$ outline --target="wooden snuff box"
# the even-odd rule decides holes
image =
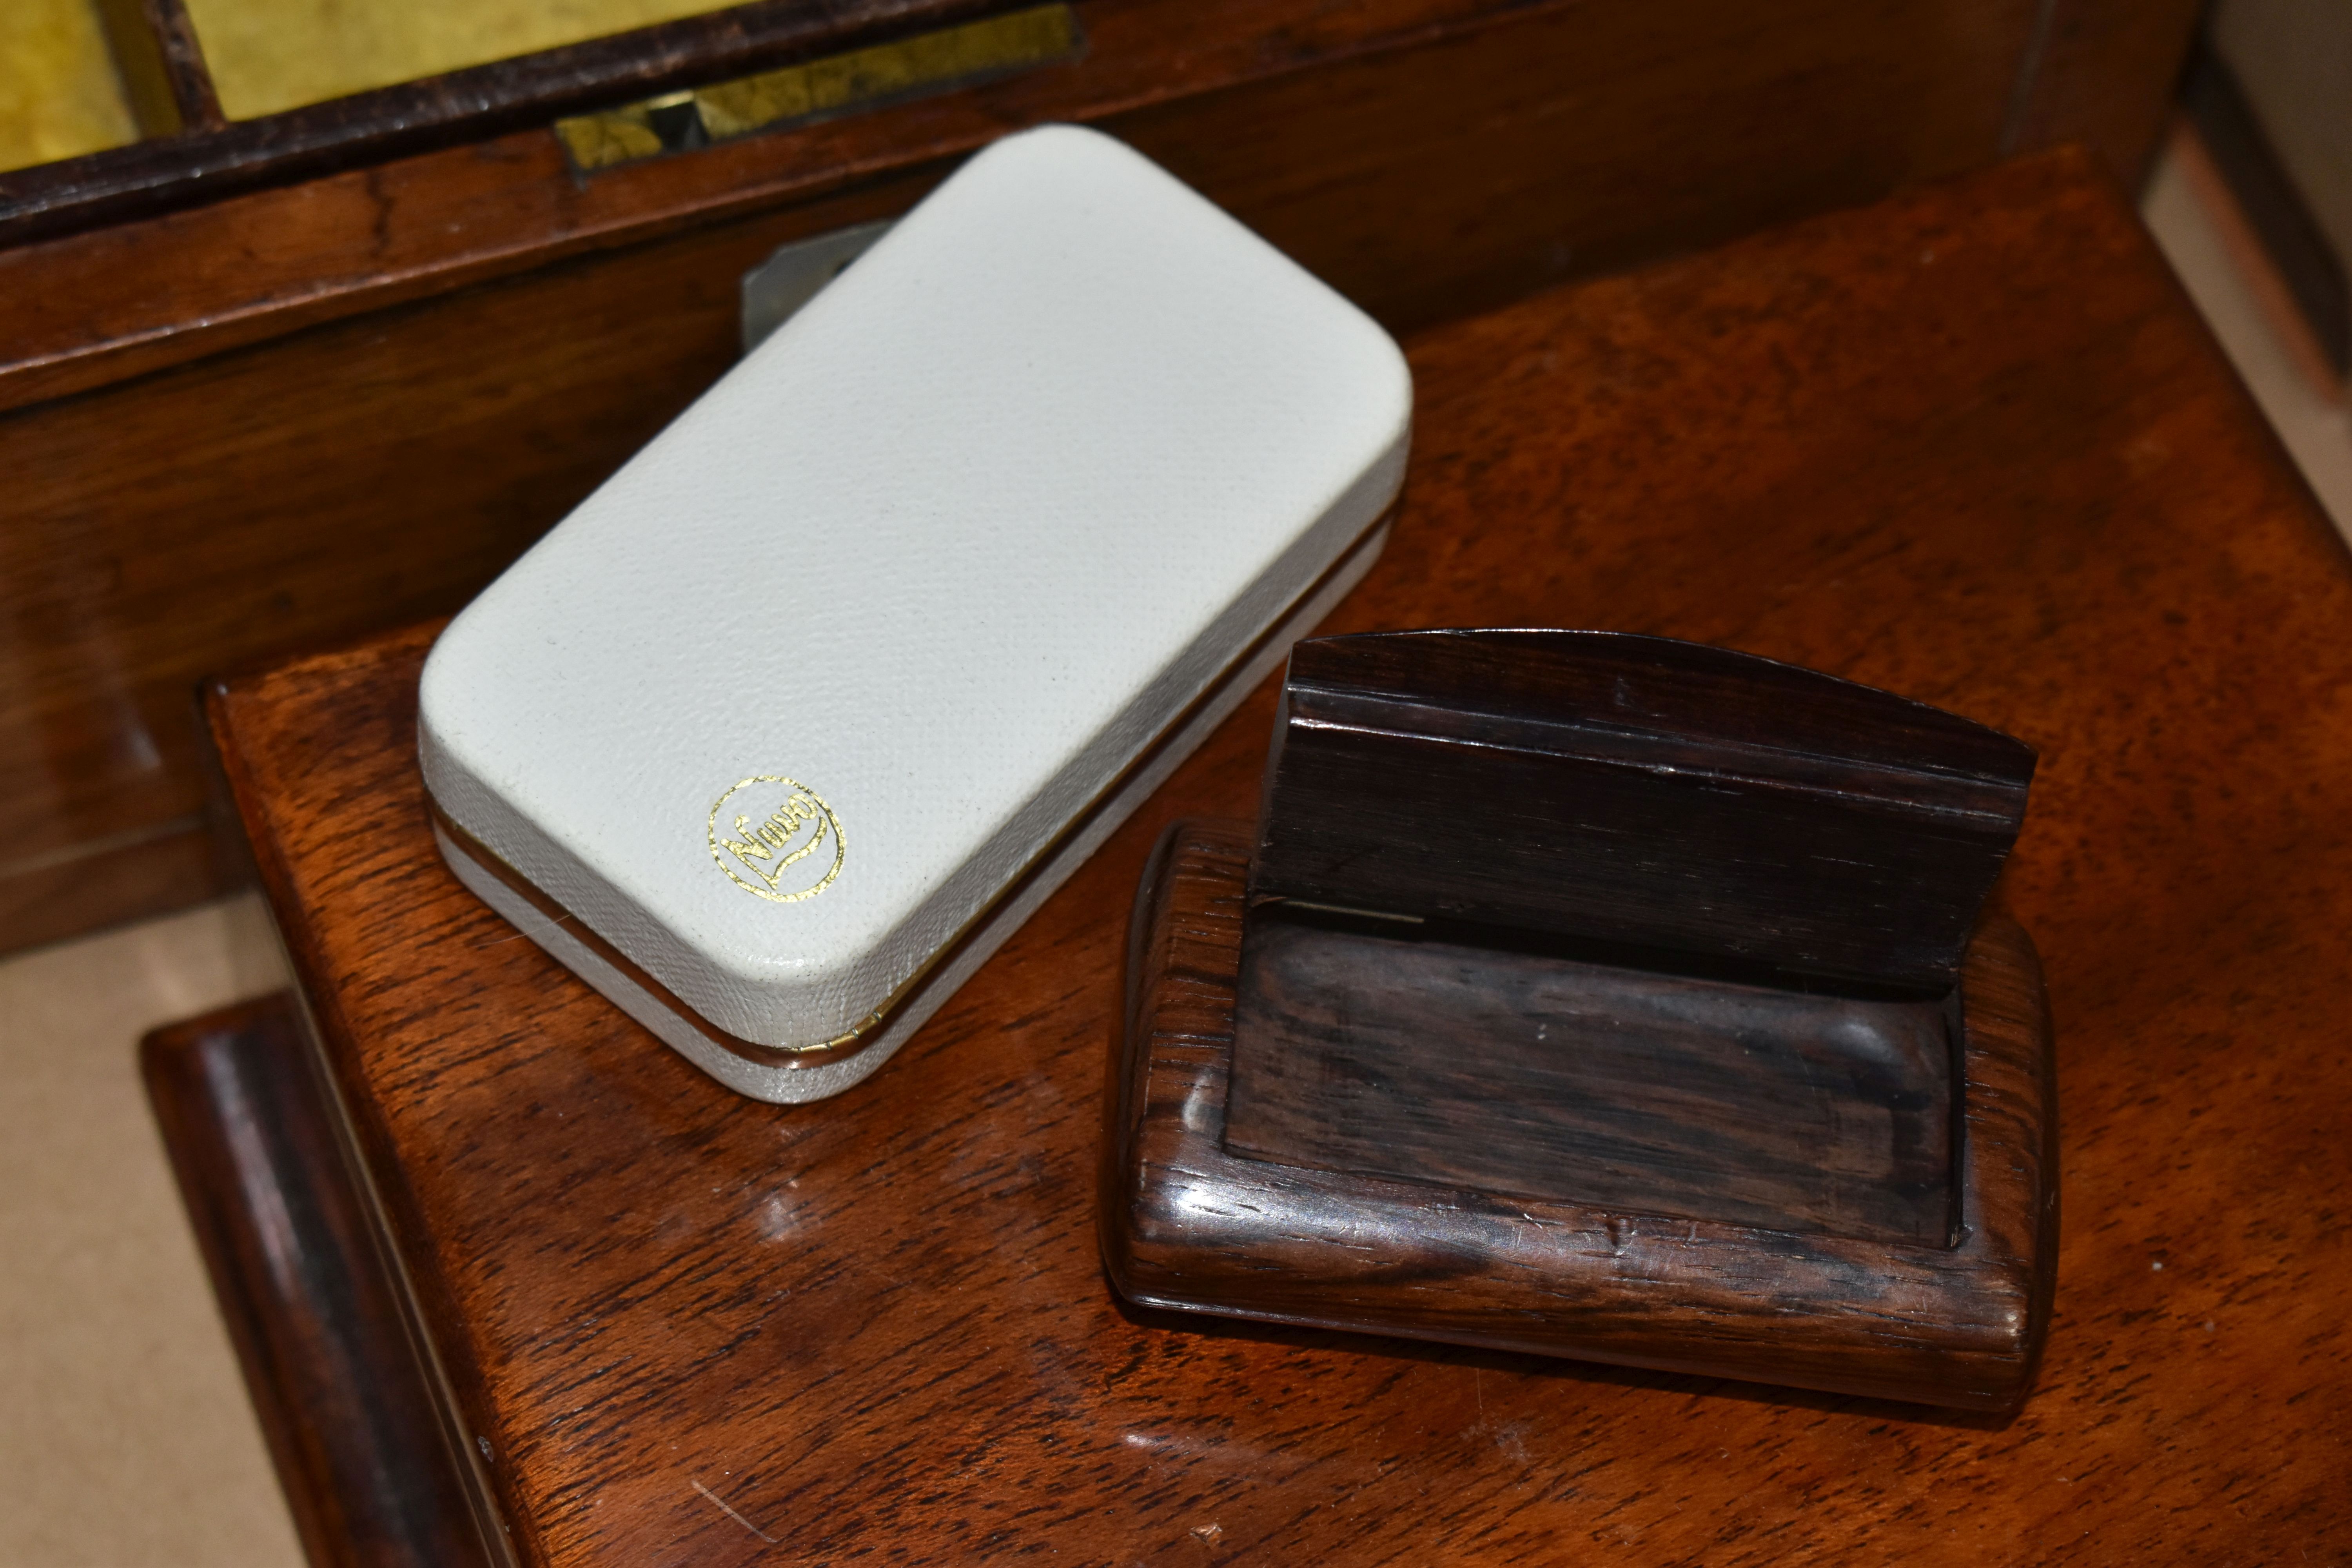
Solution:
[[[1592,631],[1438,631],[1322,638],[1293,650],[1258,824],[1180,821],[1159,844],[1138,896],[1105,1171],[1101,1240],[1114,1285],[1137,1303],[1994,1411],[2014,1410],[2028,1391],[2049,1317],[2056,1235],[2055,1101],[2049,1021],[2032,944],[1988,899],[2022,821],[2034,753],[2017,740],[1929,706],[1758,657],[1660,638]]]

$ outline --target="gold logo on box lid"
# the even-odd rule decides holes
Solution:
[[[833,883],[845,858],[845,846],[837,816],[814,792],[783,775],[753,775],[734,784],[715,802],[709,818],[709,842],[713,859],[731,881],[747,891],[772,901],[789,903],[813,898]]]

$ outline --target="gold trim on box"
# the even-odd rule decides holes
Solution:
[[[1397,515],[1393,501],[1265,628],[1135,756],[978,909],[856,1026],[829,1039],[795,1047],[770,1046],[745,1039],[709,1022],[664,984],[455,821],[427,790],[426,811],[448,845],[576,940],[656,1002],[718,1047],[753,1065],[802,1068],[839,1061],[866,1048],[900,1010],[1075,838],[1257,657],[1326,586],[1348,572]]]
[[[559,120],[553,127],[576,168],[584,173],[764,131],[871,108],[891,101],[1075,58],[1082,50],[1082,36],[1070,5],[1055,3],[721,83],[663,95],[601,112]]]

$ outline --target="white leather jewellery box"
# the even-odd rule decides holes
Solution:
[[[1010,137],[973,158],[490,586],[441,637],[422,676],[420,753],[441,851],[464,883],[634,1018],[742,1094],[791,1102],[836,1093],[872,1073],[1358,581],[1381,547],[1409,443],[1411,378],[1394,342],[1353,306],[1143,157],[1099,133],[1057,126]]]

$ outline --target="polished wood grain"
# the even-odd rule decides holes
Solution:
[[[197,675],[454,609],[719,375],[733,358],[738,279],[777,244],[904,212],[961,158],[1004,132],[1050,120],[1090,122],[1129,140],[1391,325],[1404,330],[1495,306],[1565,278],[1612,270],[1980,165],[2018,141],[2021,82],[2071,103],[2108,68],[2095,48],[2052,79],[2059,55],[2035,49],[2038,0],[1806,0],[1765,11],[1731,0],[1619,6],[1585,0],[1386,0],[1337,8],[1314,0],[1080,0],[1084,58],[934,97],[579,176],[551,130],[534,128],[0,252],[0,656],[21,672],[0,695],[1,951],[204,896],[197,769],[186,695]],[[933,7],[844,3],[810,17],[931,16]]]
[[[1048,1556],[1083,1562],[1517,1563],[1603,1557],[1718,1564],[2289,1563],[2352,1550],[2343,1433],[2352,1429],[2351,1259],[2336,1194],[2352,1185],[2339,994],[2352,948],[2352,563],[2117,193],[2082,159],[2059,155],[1805,224],[1429,332],[1408,344],[1418,395],[1412,473],[1388,552],[1327,631],[1456,625],[1598,626],[1731,645],[1918,698],[2020,736],[2042,760],[2001,896],[2042,952],[2055,1027],[2067,1212],[2047,1352],[2033,1397],[2011,1423],[1474,1350],[1119,1310],[1099,1270],[1092,1199],[1126,912],[1156,837],[1176,816],[1254,815],[1276,693],[1262,689],[875,1079],[822,1105],[782,1109],[734,1099],[621,1016],[459,889],[433,854],[413,756],[413,687],[429,630],[231,683],[214,705],[242,812],[407,1267],[522,1559],[540,1563]]]
[[[578,177],[551,129],[536,129],[62,238],[0,247],[0,408],[25,405],[385,306],[830,195],[894,174],[943,175],[947,164],[1010,130],[1053,120],[1094,123],[1134,142],[1385,320],[1413,326],[1500,302],[1535,286],[1743,233],[1767,222],[1874,198],[1898,184],[1960,172],[1993,158],[2033,28],[2032,2],[1804,0],[1765,19],[1728,0],[1682,0],[1633,11],[1580,0],[1384,0],[1339,8],[1295,0],[1080,0],[1084,59],[1006,80]]]
[[[469,1488],[450,1447],[428,1376],[418,1360],[395,1279],[388,1272],[296,998],[284,992],[152,1031],[140,1042],[141,1072],[304,1551],[313,1568],[484,1568],[499,1560],[484,1544]]]
[[[1354,1330],[1992,1411],[2011,1411],[2026,1396],[2049,1321],[2057,1195],[2051,1047],[2041,975],[2031,943],[2011,921],[1990,920],[1969,947],[1964,1060],[1966,1127],[1952,1184],[1961,1225],[1920,1239],[1757,1223],[1778,1215],[1739,1213],[1740,1179],[1722,1184],[1729,1209],[1686,1187],[1680,1208],[1661,1211],[1638,1184],[1612,1183],[1634,1201],[1614,1204],[1570,1169],[1544,1192],[1373,1173],[1245,1156],[1230,1146],[1229,1092],[1268,1066],[1268,1051],[1244,1058],[1235,1043],[1257,1020],[1236,1008],[1250,825],[1180,820],[1148,866],[1138,904],[1098,1221],[1108,1275],[1129,1300],[1273,1322]],[[1551,1130],[1536,1115],[1492,1129],[1498,1149],[1538,1147]],[[1683,1142],[1707,1109],[1696,1095],[1675,1110]],[[1746,1195],[1769,1200],[1775,1185],[1766,1175]]]
[[[1126,1164],[1105,1244],[1116,1277],[1152,1226],[1162,1268],[1202,1277],[1190,1290],[1143,1287],[1149,1299],[1251,1312],[1282,1258],[1255,1246],[1254,1217],[1228,1235],[1163,1213],[1179,1167],[1187,1204],[1214,1185],[1216,1215],[1289,1217],[1281,1180],[1221,1156],[1471,1191],[1475,1207],[1517,1196],[1710,1222],[1797,1233],[1941,1248],[1960,1237],[1961,1163],[1982,1154],[1954,1140],[1969,1098],[1957,1074],[1969,1005],[1957,984],[1986,899],[2022,823],[2034,755],[2016,740],[1927,704],[1732,649],[1605,630],[1444,629],[1310,638],[1293,648],[1274,726],[1241,936],[1221,961],[1230,983],[1223,1064],[1213,1090],[1173,1067],[1170,1094],[1134,1102],[1178,1106],[1176,1165]],[[1470,1244],[1465,1270],[1513,1299],[1496,1316],[1544,1321],[1541,1340],[1573,1353],[1582,1325],[1546,1315],[1549,1286],[1585,1287],[1577,1247],[1542,1263]],[[1929,1331],[1989,1321],[1980,1270],[1955,1277],[1955,1298],[1906,1313]],[[1314,1269],[1282,1289],[1284,1310],[1347,1325],[1349,1290]],[[1370,1199],[1347,1223],[1409,1255],[1419,1209]],[[2014,1402],[2042,1324],[2019,1325],[1993,1402]],[[2005,1044],[2046,1078],[2047,1028],[2032,981],[2030,1032]],[[1150,1076],[1158,1025],[1130,1017],[1123,1070]],[[1687,1350],[1705,1316],[1660,1329],[1654,1351]],[[1424,1303],[1409,1294],[1373,1321],[1416,1324]],[[1305,1203],[1349,1205],[1360,1194],[1325,1184]],[[1652,1309],[1670,1301],[1675,1280],[1644,1279]],[[1825,1279],[1823,1311],[1850,1310],[1851,1296]],[[1222,1131],[1202,1126],[1202,1094],[1223,1104]],[[2002,1278],[2010,1298],[2037,1297],[2032,1280]],[[1165,918],[1182,928],[1206,918],[1190,906]]]
[[[1657,1215],[1943,1247],[1953,1231],[1954,1042],[1958,997],[1922,1001],[1845,995],[1591,962],[1485,931],[1456,934],[1262,904],[1251,910],[1238,952],[1222,1148],[1289,1164]]]
[[[1610,631],[1450,630],[1310,639],[1293,651],[1276,728],[1252,877],[1252,896],[1535,933],[1758,972],[1941,994],[1955,982],[1963,946],[2024,817],[2033,752],[2012,738],[1919,702],[1734,650]]]

